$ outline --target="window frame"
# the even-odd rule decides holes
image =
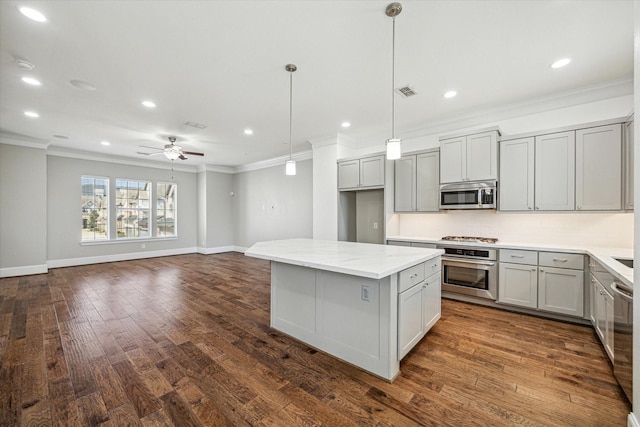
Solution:
[[[153,195],[153,180],[134,179],[126,178],[117,178],[116,176],[115,181],[114,195],[115,231],[115,236],[114,241],[125,241],[151,239],[154,238],[151,231],[153,228],[153,214],[154,210],[152,205]],[[138,186],[142,183],[147,185],[147,190],[149,194],[147,199],[148,203],[148,207],[146,209],[148,212],[147,223],[147,235],[143,236],[139,235],[140,231],[140,227],[138,223],[133,229],[138,233],[138,236],[119,236],[120,228],[117,223],[119,221],[119,209],[126,209],[128,208],[118,206],[118,200],[123,198],[118,197],[118,183],[123,181],[127,183],[127,193],[129,190],[129,182],[136,182],[138,185],[137,192],[144,191]],[[137,207],[128,209],[137,211],[139,213],[143,209],[138,206]],[[138,214],[134,220],[134,221],[139,222]],[[129,200],[129,196],[124,200]]]
[[[178,190],[178,186],[176,182],[157,181],[155,187],[156,190],[154,218],[154,231],[153,236],[157,238],[167,238],[178,237]],[[159,234],[160,230],[158,225],[160,216],[158,209],[158,202],[160,195],[159,187],[162,185],[174,187],[174,195],[172,196],[173,202],[173,207],[172,211],[173,215],[173,235],[166,235],[166,230],[164,235]],[[163,218],[166,218],[166,200],[165,202],[165,207],[163,210]]]
[[[81,205],[81,213],[80,217],[82,225],[80,231],[81,236],[80,237],[81,242],[87,242],[91,243],[109,241],[111,228],[110,225],[111,215],[110,190],[110,177],[87,175],[81,175],[81,180],[80,187],[81,195],[80,199]],[[102,180],[106,181],[105,190],[106,194],[102,197],[106,200],[106,208],[101,208],[106,214],[104,238],[98,239],[95,238],[95,231],[94,234],[94,238],[90,239],[86,239],[84,236],[84,217],[83,219],[84,212],[82,212],[84,204],[83,202],[84,196],[83,186],[86,179],[89,179],[93,180],[94,189],[92,197],[94,201],[96,196],[95,191],[95,180]]]

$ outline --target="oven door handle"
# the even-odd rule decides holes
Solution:
[[[446,258],[442,257],[443,264],[454,266],[464,267],[473,266],[478,266],[476,265],[491,267],[495,266],[496,264],[495,262],[479,261],[473,260],[475,261],[466,261],[453,258]]]

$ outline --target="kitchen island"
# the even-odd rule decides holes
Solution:
[[[400,360],[426,333],[440,317],[440,256],[443,250],[306,239],[291,239],[256,243],[246,251],[245,255],[271,261],[271,303],[270,326],[307,344],[390,381],[398,375]]]

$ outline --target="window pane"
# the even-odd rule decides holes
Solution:
[[[109,180],[105,178],[100,178],[85,176],[81,176],[81,183],[82,187],[81,192],[82,231],[82,240],[108,240],[108,196]]]
[[[117,238],[127,238],[150,237],[149,228],[149,218],[150,214],[149,203],[149,195],[146,189],[150,187],[151,182],[119,179],[116,182],[116,212]]]
[[[156,236],[176,236],[176,217],[177,195],[177,185],[173,183],[158,183],[157,188],[156,211],[157,215],[156,230]]]

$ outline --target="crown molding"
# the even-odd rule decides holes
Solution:
[[[455,132],[461,129],[472,128],[518,117],[580,105],[634,94],[632,77],[628,77],[595,85],[584,87],[547,96],[538,97],[523,101],[506,104],[495,107],[480,107],[455,115],[432,120],[427,124],[402,129],[396,131],[404,141],[425,136]],[[363,144],[360,148],[368,147],[362,141],[381,140],[380,132],[373,133],[363,133],[358,135],[358,141]]]
[[[18,134],[4,132],[0,132],[0,143],[4,144],[13,145],[31,148],[42,149],[47,149],[50,142],[47,140],[40,139]]]
[[[197,171],[198,173],[207,172],[213,172],[233,174],[234,172],[234,168],[229,166],[212,165],[208,164],[197,165]]]
[[[233,168],[234,173],[244,172],[262,169],[277,166],[284,165],[285,160],[289,160],[289,156],[282,156],[280,157],[274,158],[244,165],[237,166]],[[304,151],[292,155],[292,159],[296,161],[301,161],[313,158],[312,151]]]
[[[47,150],[47,155],[77,159],[82,160],[94,161],[142,167],[146,167],[166,170],[172,166],[165,163],[154,162],[134,159],[128,157],[116,156],[99,153],[59,148],[51,148]],[[196,173],[197,171],[196,166],[180,165],[173,165],[173,171]]]

